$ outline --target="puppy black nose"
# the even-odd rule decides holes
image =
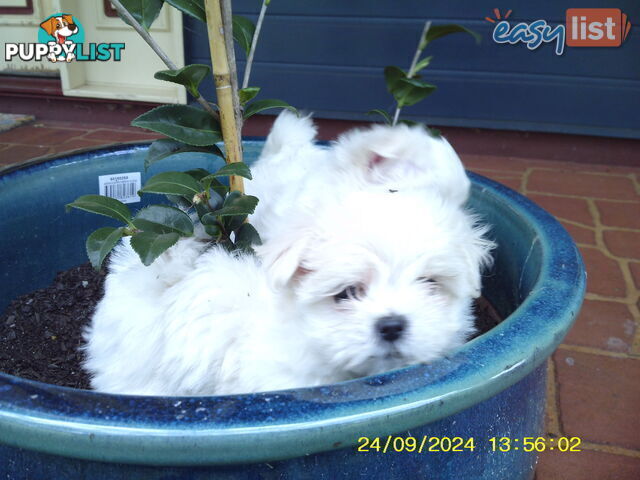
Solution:
[[[389,315],[379,319],[376,323],[377,330],[381,338],[386,341],[391,342],[398,340],[401,336],[407,325],[407,320],[405,316],[401,315]]]

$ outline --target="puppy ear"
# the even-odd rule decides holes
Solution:
[[[367,160],[365,168],[365,177],[369,182],[376,183],[384,183],[398,175],[398,171],[402,171],[406,165],[402,165],[402,160],[398,159],[386,152],[371,150],[367,151]]]
[[[379,167],[384,163],[389,161],[390,160],[386,157],[377,153],[372,151],[369,158],[367,167],[371,171]]]
[[[72,15],[62,15],[63,19],[69,24],[74,24],[73,17]]]
[[[473,228],[473,232],[468,241],[462,244],[461,249],[466,272],[463,276],[463,283],[473,298],[477,298],[481,296],[482,282],[482,272],[492,264],[493,260],[490,252],[497,246],[494,242],[484,237],[490,228],[483,226],[477,226]]]
[[[282,288],[310,272],[303,265],[303,256],[308,244],[308,238],[305,236],[289,232],[289,234],[282,234],[272,239],[268,242],[256,248],[257,254],[261,257],[268,276],[274,287]]]
[[[55,17],[51,17],[40,24],[40,27],[44,29],[49,35],[53,35],[53,34],[56,29],[57,23]]]
[[[384,185],[393,190],[400,190],[420,188],[438,192],[443,198],[448,199],[459,205],[465,204],[470,190],[470,183],[459,157],[448,142],[443,138],[434,138],[422,127],[410,127],[406,125],[399,125],[394,127],[384,126],[376,126],[368,130],[358,130],[345,134],[339,138],[334,148],[339,167],[350,174],[356,171],[358,178],[366,184]]]
[[[317,134],[317,128],[314,124],[311,115],[303,116],[299,116],[285,109],[277,117],[268,136],[260,158],[276,155],[285,149],[295,150],[314,142]]]

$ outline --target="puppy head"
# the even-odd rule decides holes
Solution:
[[[453,149],[444,138],[434,138],[424,127],[400,125],[394,127],[377,125],[367,130],[354,130],[339,138],[333,149],[339,168],[350,177],[348,181],[352,184],[379,185],[390,190],[423,189],[437,191],[440,195],[458,205],[464,204],[469,196],[470,183],[459,158]]]
[[[40,25],[49,35],[56,37],[56,34],[65,37],[71,36],[78,31],[78,27],[74,24],[72,15],[65,14],[57,17],[52,17],[42,22]]]
[[[480,294],[480,270],[490,259],[491,242],[483,238],[485,230],[474,226],[474,220],[470,215],[433,195],[368,191],[352,193],[292,222],[290,231],[282,233],[259,248],[258,252],[274,284],[288,301],[293,303],[301,324],[300,331],[310,338],[328,365],[348,378],[373,374],[414,363],[430,362],[462,344],[473,331],[471,308],[472,299]]]

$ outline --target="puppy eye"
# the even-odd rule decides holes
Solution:
[[[339,302],[347,300],[357,300],[361,298],[364,294],[364,287],[361,285],[352,285],[347,287],[339,293],[333,296],[335,302]]]
[[[420,283],[429,284],[437,284],[437,280],[433,277],[427,276],[422,276],[424,277],[420,277],[416,280]]]

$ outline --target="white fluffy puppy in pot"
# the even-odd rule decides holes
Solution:
[[[432,144],[427,132],[403,127],[381,127],[348,135],[327,151],[313,145],[315,130],[310,120],[281,115],[266,145],[248,191],[262,197],[263,206],[252,219],[265,238],[255,257],[229,252],[193,239],[182,240],[146,268],[125,241],[111,258],[103,297],[86,332],[86,368],[91,375],[93,389],[114,393],[160,395],[195,395],[232,394],[328,384],[438,359],[465,342],[474,332],[472,300],[480,295],[482,269],[490,262],[493,243],[486,238],[487,229],[464,207],[470,184],[456,155],[447,143]],[[427,146],[432,155],[414,156],[419,145]],[[282,140],[288,130],[292,141]]]

